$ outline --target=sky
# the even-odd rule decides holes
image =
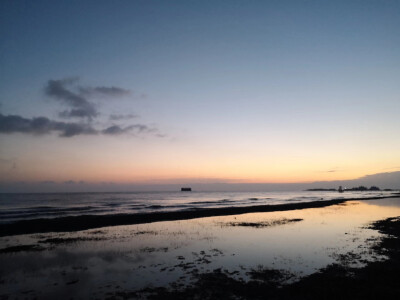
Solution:
[[[0,4],[0,183],[4,186],[20,183],[35,185],[46,191],[46,184],[74,182],[89,186],[105,184],[132,184],[293,183],[348,180],[374,174],[400,171],[400,1],[99,1],[17,1],[2,0]]]

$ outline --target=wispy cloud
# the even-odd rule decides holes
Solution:
[[[98,96],[119,97],[126,96],[131,94],[131,91],[126,89],[121,88],[112,86],[113,87],[108,87],[102,86],[100,87],[79,87],[79,90],[81,94],[89,97]]]
[[[113,98],[125,96],[131,93],[129,90],[113,86],[111,87],[102,86],[98,87],[80,86],[78,85],[79,79],[75,77],[56,80],[49,80],[45,88],[45,94],[51,98],[56,100],[71,108],[61,112],[59,115],[64,118],[68,118],[72,117],[94,119],[98,114],[97,106],[94,102],[90,101],[90,98],[101,96],[102,97]]]
[[[139,117],[135,114],[111,114],[109,117],[110,120],[115,121],[123,120],[127,120]]]
[[[332,173],[341,172],[342,170],[337,168],[332,168],[334,169],[325,170],[321,170],[316,172],[323,173]]]
[[[68,122],[53,120],[44,116],[28,118],[18,115],[7,115],[0,113],[0,134],[6,134],[21,133],[35,135],[43,135],[57,133],[61,137],[71,137],[79,135],[94,135],[98,134],[111,135],[119,135],[127,133],[135,136],[144,135],[150,135],[158,137],[164,137],[156,127],[143,124],[127,124],[123,125],[113,124],[101,129],[101,122],[93,121],[99,114],[96,103],[90,100],[100,96],[110,98],[122,97],[131,94],[129,90],[113,86],[109,87],[105,86],[91,87],[78,85],[79,80],[78,77],[72,77],[56,80],[49,80],[46,85],[44,94],[69,108],[59,113],[59,117],[68,118],[74,117],[80,118],[80,122]],[[118,123],[118,121],[134,119],[138,115],[132,114],[114,114],[109,116],[109,119]]]
[[[72,108],[70,110],[66,110],[60,113],[60,117],[77,117],[82,118],[86,117],[90,119],[96,117],[98,113],[96,109],[95,104],[88,101],[84,96],[69,89],[72,86],[77,82],[78,78],[65,78],[67,79],[55,80],[49,80],[45,89],[46,95]]]
[[[98,132],[88,124],[67,122],[62,122],[51,120],[46,117],[26,118],[16,115],[6,115],[0,114],[0,133],[10,134],[13,133],[24,133],[37,135],[41,135],[48,134],[54,132],[58,132],[60,137],[71,137],[76,135],[87,134],[97,134]]]
[[[164,135],[159,133],[157,128],[146,126],[148,125],[140,124],[135,124],[133,125],[128,126],[124,127],[121,127],[117,125],[113,125],[107,128],[102,131],[103,134],[112,135],[118,135],[126,133],[131,133],[135,135],[139,135],[148,134],[153,135],[159,137],[164,137]]]
[[[400,166],[396,166],[398,167],[383,168],[382,170],[391,170],[400,169]]]
[[[113,125],[101,130],[102,129],[96,129],[87,123],[62,122],[51,120],[46,117],[26,118],[16,115],[6,115],[0,114],[0,133],[6,134],[19,133],[38,135],[43,135],[58,132],[60,137],[71,137],[79,135],[93,135],[101,133],[107,135],[120,135],[126,133],[131,133],[134,135],[152,135],[158,137],[164,137],[165,135],[161,134],[157,128],[142,124],[135,124],[123,127],[117,125]]]
[[[56,183],[55,181],[50,180],[46,180],[44,181],[40,181],[39,184],[50,185],[52,185]]]

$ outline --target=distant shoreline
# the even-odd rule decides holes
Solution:
[[[15,235],[54,232],[66,232],[86,230],[104,227],[141,224],[165,221],[172,221],[193,219],[207,217],[234,215],[249,213],[265,212],[284,211],[312,208],[320,208],[343,203],[348,201],[357,200],[373,200],[389,198],[400,198],[400,195],[392,195],[388,196],[382,196],[362,198],[337,199],[322,201],[268,205],[262,205],[239,207],[207,208],[167,212],[160,212],[136,214],[89,215],[73,216],[48,219],[43,218],[39,219],[23,220],[12,223],[0,224],[0,237]]]

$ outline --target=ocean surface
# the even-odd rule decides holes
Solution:
[[[361,199],[371,197],[388,196],[394,193],[385,191],[351,192],[340,193],[332,191],[301,191],[299,192],[158,192],[104,193],[66,193],[0,194],[0,223],[8,223],[20,220],[43,218],[55,218],[68,216],[89,215],[122,214],[150,213],[154,212],[188,210],[207,208],[283,204],[300,202],[323,201],[334,199],[353,198]]]

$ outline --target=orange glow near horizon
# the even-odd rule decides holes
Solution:
[[[367,175],[385,172],[389,169],[393,171],[400,170],[393,167],[400,164],[400,153],[393,150],[384,153],[382,149],[375,149],[375,160],[370,159],[371,149],[362,147],[352,149],[340,147],[314,150],[312,146],[290,145],[279,145],[274,147],[266,145],[230,144],[216,141],[213,145],[205,144],[147,140],[138,142],[134,140],[112,140],[112,143],[104,143],[99,139],[93,138],[89,140],[79,138],[60,141],[50,137],[43,137],[39,139],[32,138],[16,139],[12,140],[14,147],[8,149],[6,144],[2,150],[18,158],[15,162],[15,166],[3,164],[0,175],[0,180],[4,182],[19,181],[35,182],[44,181],[64,182],[69,180],[91,182],[140,183],[169,183],[192,182],[261,183],[297,183],[355,179]],[[52,147],[53,151],[49,152],[47,147]]]
[[[37,164],[26,167],[25,171],[22,175],[17,173],[2,179],[2,181],[22,181],[35,182],[51,180],[57,182],[62,182],[70,180],[79,181],[94,182],[134,183],[143,184],[160,183],[199,182],[216,183],[214,182],[237,183],[302,183],[322,181],[349,180],[372,174],[379,173],[379,169],[364,170],[360,169],[356,172],[336,170],[320,171],[315,167],[294,166],[278,167],[259,166],[255,168],[251,165],[226,167],[216,164],[214,167],[205,165],[199,166],[189,166],[177,168],[166,166],[161,167],[153,166],[138,166],[135,164],[114,163],[110,164],[94,165],[89,163],[85,164],[81,164],[79,168],[75,166],[62,164],[57,167],[53,165]]]

